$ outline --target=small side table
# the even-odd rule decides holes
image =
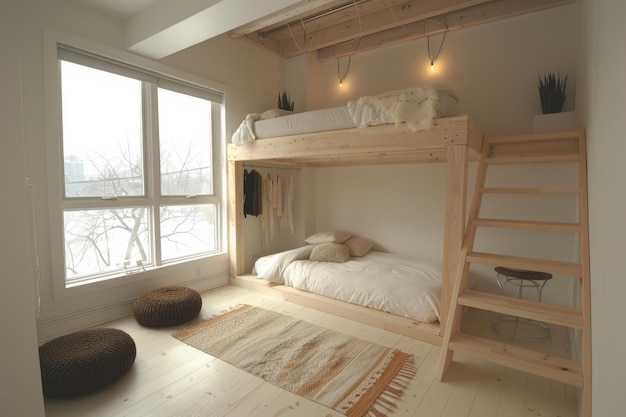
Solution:
[[[517,298],[522,298],[523,287],[533,287],[537,289],[538,302],[542,302],[542,292],[544,287],[548,280],[552,279],[553,275],[549,273],[515,269],[514,269],[499,266],[494,269],[497,273],[497,282],[500,289],[500,295],[502,295],[505,287],[510,283],[513,285],[517,286],[516,295]]]
[[[551,332],[548,324],[540,321],[532,320],[516,317],[501,315],[493,319],[491,323],[492,330],[497,334],[508,339],[525,342],[542,341],[550,338]],[[496,279],[502,296],[506,285],[511,284],[517,287],[515,294],[516,297],[521,299],[523,295],[523,289],[527,287],[536,288],[538,302],[542,302],[542,292],[545,285],[553,277],[550,273],[508,268],[499,266],[495,268],[497,274]],[[526,326],[530,329],[538,329],[540,332],[538,336],[522,336],[518,334],[522,333],[522,326]],[[537,332],[529,331],[528,334],[537,334]]]

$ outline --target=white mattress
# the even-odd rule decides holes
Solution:
[[[256,121],[254,125],[255,133],[258,139],[300,134],[322,131],[346,129],[355,127],[354,122],[348,110],[347,106],[338,107],[299,113],[295,114]]]
[[[372,251],[365,256],[359,258],[353,257],[346,263],[317,262],[308,260],[313,245],[304,247],[260,258],[255,265],[255,272],[259,278],[279,283],[332,298],[410,318],[418,321],[430,323],[437,321],[439,317],[439,305],[441,296],[442,276],[441,266],[430,263],[412,260],[386,253]]]
[[[285,136],[325,131],[347,129],[356,127],[356,126],[347,106],[343,106],[292,114],[284,116],[258,120],[254,122],[254,129],[257,139]],[[439,98],[436,109],[438,118],[455,116],[468,113],[463,110],[457,97],[452,92],[439,90]]]

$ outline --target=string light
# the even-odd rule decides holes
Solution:
[[[430,37],[426,35],[427,41],[427,47],[428,57],[430,61],[430,71],[434,71],[435,67],[434,64],[440,54],[448,32],[447,21],[445,23],[445,31],[444,31],[442,40],[436,53],[433,57],[431,53],[430,42]],[[441,22],[430,20],[432,21],[440,24],[444,27],[444,24],[440,23]],[[424,27],[424,31],[426,34],[426,31]],[[424,24],[425,26],[425,21]]]
[[[339,57],[337,57],[337,73],[339,81],[339,85],[342,86],[345,79],[349,71],[351,62],[351,56],[348,56],[348,63],[347,67],[345,71],[342,76],[340,70]]]

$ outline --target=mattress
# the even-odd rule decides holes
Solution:
[[[387,253],[372,251],[362,257],[354,257],[344,263],[310,261],[309,258],[313,245],[309,245],[304,247],[263,257],[256,262],[254,271],[259,279],[264,279],[320,295],[428,323],[436,322],[439,317],[439,307],[441,295],[442,275],[441,266],[432,263],[409,259]]]
[[[354,128],[355,124],[346,106],[331,108],[292,114],[285,116],[259,120],[254,123],[255,132],[257,139],[316,132],[320,131],[337,130]]]
[[[334,130],[348,129],[357,127],[349,110],[348,106],[342,106],[291,114],[283,116],[259,120],[254,123],[255,132],[257,139],[269,138],[276,137]],[[454,94],[448,91],[439,91],[439,98],[436,108],[436,118],[456,116],[467,113],[463,111],[461,104]],[[371,117],[363,124],[374,125],[381,123],[372,122]]]
[[[255,113],[249,114],[232,136],[231,143],[238,145],[250,143],[258,139],[270,138],[326,131],[338,130],[387,124],[396,124],[405,123],[414,132],[431,128],[435,118],[456,116],[468,113],[455,94],[448,90],[437,89],[432,86],[393,91],[377,96],[364,96],[343,106],[284,115],[283,111],[273,109],[259,114]]]

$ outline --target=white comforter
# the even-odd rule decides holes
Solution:
[[[260,258],[255,265],[255,272],[259,278],[282,284],[332,298],[376,309],[420,321],[429,323],[437,321],[439,317],[439,302],[441,295],[442,276],[441,267],[432,263],[411,260],[386,253],[372,251],[363,257],[352,259],[344,263],[308,261],[313,245],[303,247]]]

